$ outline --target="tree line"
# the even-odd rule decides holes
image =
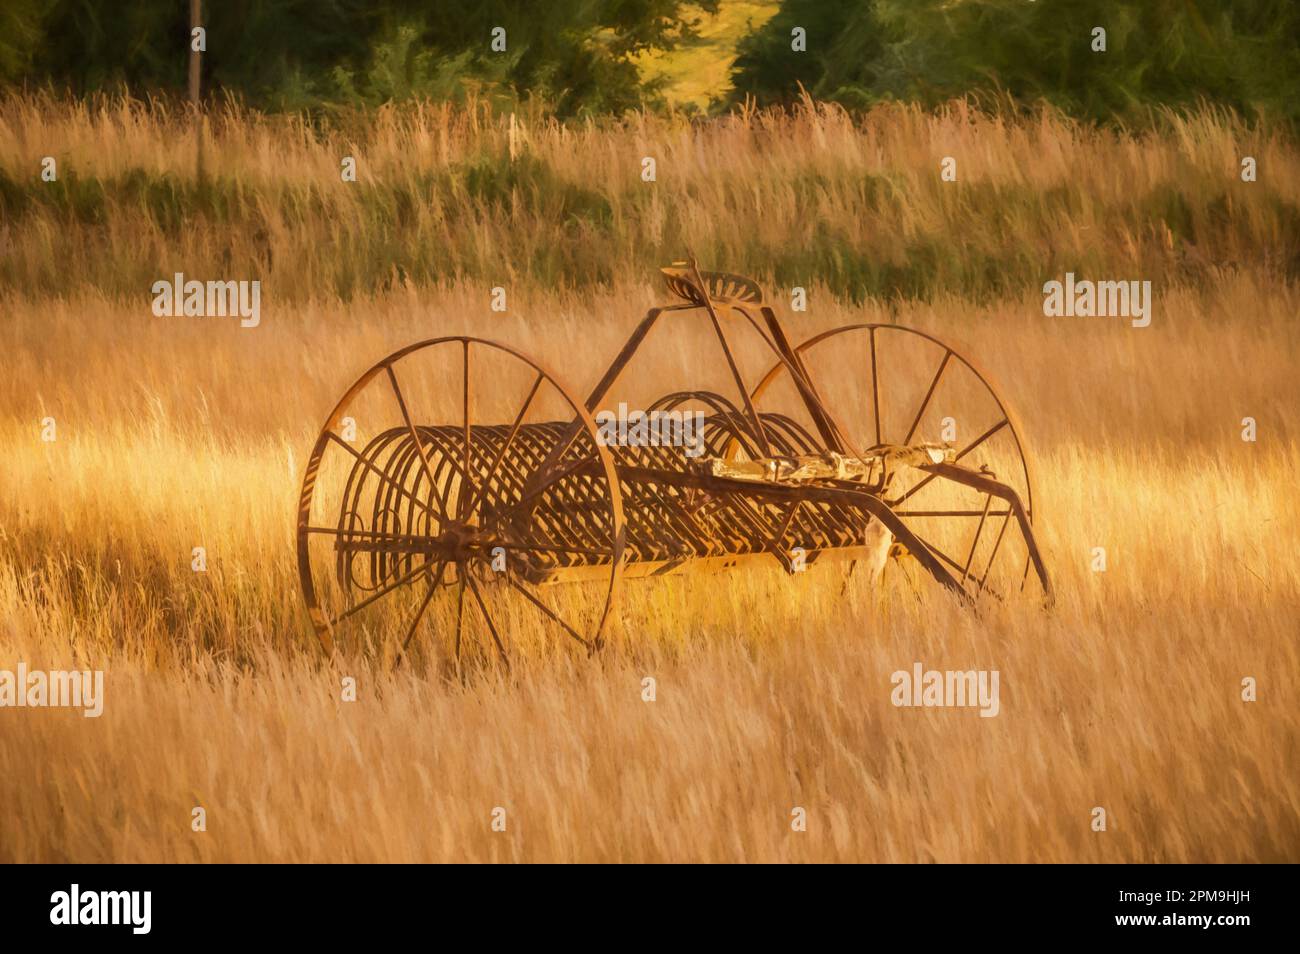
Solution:
[[[1300,108],[1300,2],[1279,0],[782,0],[774,17],[739,40],[732,89],[719,91],[712,108],[722,111],[746,100],[767,106],[793,102],[805,94],[859,110],[891,99],[934,105],[961,95],[1016,108],[1047,102],[1072,115],[1102,121],[1142,122],[1161,107],[1190,108],[1209,102],[1249,115],[1294,121]],[[205,2],[203,85],[210,96],[230,93],[263,109],[327,109],[417,98],[453,100],[474,94],[511,102],[533,97],[561,117],[666,107],[661,81],[645,79],[635,62],[639,53],[671,54],[698,41],[701,18],[727,0],[250,0]],[[49,86],[78,95],[123,89],[142,96],[184,92],[190,32],[188,0],[5,0],[0,6],[0,86]]]

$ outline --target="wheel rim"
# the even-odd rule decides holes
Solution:
[[[1035,516],[1032,477],[1025,452],[1024,431],[1013,411],[1003,401],[990,377],[954,346],[927,333],[895,324],[866,323],[840,327],[814,336],[794,349],[835,425],[853,446],[849,453],[863,453],[876,444],[946,443],[953,447],[959,463],[976,470],[985,469],[1017,491],[1031,525]],[[986,496],[922,472],[906,470],[880,496],[977,597],[987,592],[999,595],[1024,586],[1029,566],[1028,549],[1013,543],[1015,521],[1006,506],[995,500],[985,509]],[[776,403],[779,390],[788,386],[787,403],[794,389],[785,362],[777,362],[751,391],[755,405]],[[969,537],[958,530],[968,522],[976,529]],[[955,440],[941,439],[950,427]],[[1000,572],[1015,563],[1016,572]],[[818,450],[827,450],[818,436]]]
[[[590,650],[599,646],[615,600],[621,575],[624,523],[621,495],[612,457],[596,438],[597,428],[582,403],[549,371],[514,348],[480,338],[452,335],[411,344],[374,364],[345,393],[322,427],[305,468],[297,522],[297,551],[301,585],[314,628],[326,651],[365,633],[397,640],[400,655],[430,631],[444,632],[443,647],[457,666],[470,646],[509,665],[514,637],[563,638]],[[555,599],[539,583],[554,570],[573,566],[596,567],[578,598]],[[452,420],[451,424],[425,424],[424,420]]]

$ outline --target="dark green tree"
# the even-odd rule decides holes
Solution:
[[[368,104],[413,96],[455,97],[475,88],[515,99],[538,94],[561,112],[624,110],[654,99],[654,90],[644,87],[631,56],[649,48],[668,48],[691,33],[691,14],[682,0],[228,0],[205,2],[204,87],[210,91],[232,90],[255,105],[297,108],[343,104]],[[188,2],[181,0],[3,0],[0,17],[0,82],[51,83],[79,94],[124,87],[138,94],[183,91],[189,38]],[[506,30],[506,51],[490,49],[493,28]],[[717,0],[704,0],[703,7],[716,10]]]
[[[745,44],[736,65],[736,96],[752,95],[766,103],[789,102],[798,96],[797,80],[816,96],[856,106],[894,98],[932,105],[963,94],[1008,96],[1028,106],[1044,100],[1074,114],[1096,120],[1142,120],[1154,105],[1185,109],[1205,100],[1249,113],[1300,117],[1300,5],[1292,0],[1055,0],[785,0],[779,14]],[[791,52],[788,33],[795,24],[808,30],[808,53]],[[1093,29],[1105,29],[1106,52],[1093,51]]]

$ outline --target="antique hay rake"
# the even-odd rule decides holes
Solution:
[[[793,345],[755,282],[740,276],[699,271],[692,261],[661,270],[678,301],[650,309],[585,401],[539,363],[507,345],[461,334],[418,342],[383,358],[349,387],[323,427],[307,462],[298,515],[297,546],[301,583],[314,626],[327,652],[346,633],[397,638],[403,651],[425,629],[446,632],[448,657],[495,653],[508,664],[512,642],[527,630],[598,648],[624,578],[721,569],[752,561],[774,562],[792,573],[837,557],[877,578],[889,555],[906,556],[965,604],[1021,592],[1030,581],[1047,596],[1051,586],[1032,531],[1033,499],[1020,429],[984,375],[956,351],[922,332],[890,324],[849,324]],[[603,407],[655,327],[689,316],[699,319],[718,350],[719,389],[674,390],[644,404],[636,422],[665,423],[668,439],[620,439]],[[413,407],[438,407],[453,423],[420,423]],[[749,375],[742,366],[740,339],[766,371]],[[656,382],[675,368],[675,359],[649,369]]]

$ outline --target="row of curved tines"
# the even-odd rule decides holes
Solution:
[[[654,476],[622,478],[631,562],[674,562],[696,558],[742,555],[777,550],[785,554],[796,545],[810,550],[848,546],[860,541],[867,522],[861,513],[814,501],[771,502],[745,490],[725,491],[695,489],[672,478],[683,469],[683,456],[679,448],[631,447],[619,449],[619,459],[641,470],[658,472]],[[704,427],[704,457],[728,458],[738,449],[743,457],[753,459],[762,455],[747,416],[733,410],[707,415]],[[771,455],[792,457],[820,452],[816,442],[798,423],[782,414],[760,414]]]
[[[574,432],[570,422],[544,422],[520,425],[503,456],[502,451],[512,429],[506,425],[480,425],[470,428],[468,456],[462,427],[423,424],[416,427],[428,466],[422,464],[420,448],[407,427],[393,427],[374,437],[361,452],[347,479],[339,520],[336,571],[341,584],[360,590],[373,590],[408,573],[437,552],[435,542],[454,522],[466,520],[465,506],[472,506],[480,525],[515,557],[539,567],[576,565],[594,551],[612,551],[612,511],[600,475],[572,472],[522,503],[530,477],[540,471],[557,445]],[[594,457],[589,434],[581,430],[554,465],[569,470]]]
[[[522,424],[501,456],[511,429],[505,425],[481,425],[471,428],[469,459],[470,491],[480,526],[498,534],[509,551],[538,570],[607,563],[613,548],[612,511],[603,471],[585,464],[596,458],[588,432],[575,433],[571,421]],[[813,549],[850,545],[860,539],[866,521],[856,512],[806,500],[798,504],[765,502],[743,492],[705,492],[676,478],[690,469],[691,460],[680,446],[611,446],[618,469],[626,530],[626,559],[637,563],[753,553],[798,545]],[[455,425],[417,427],[429,465],[427,471],[409,430],[400,426],[381,433],[365,447],[348,478],[338,528],[337,571],[340,582],[359,590],[373,590],[416,569],[418,561],[433,559],[433,540],[450,521],[467,516],[459,511],[466,487],[464,431]],[[666,396],[651,408],[666,411],[703,398],[711,412],[704,417],[702,457],[761,456],[760,446],[750,419],[719,396],[697,393]],[[819,452],[818,444],[800,424],[782,414],[761,414],[769,452],[782,457]],[[547,463],[564,475],[521,505],[530,481]],[[557,444],[573,436],[568,448],[555,462],[550,459]],[[628,476],[631,468],[654,472],[654,477]]]

